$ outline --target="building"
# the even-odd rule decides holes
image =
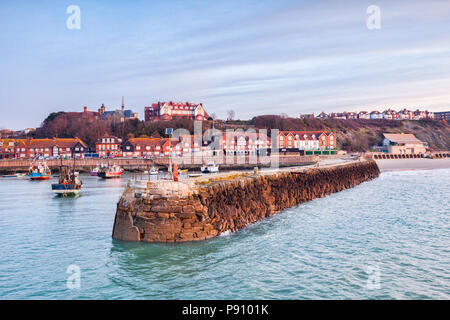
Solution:
[[[404,109],[400,111],[399,112],[399,120],[412,120],[413,118],[413,114],[410,110]]]
[[[348,119],[358,119],[358,114],[355,112],[344,112],[345,118]]]
[[[178,118],[180,119],[201,120],[199,121],[211,119],[209,115],[204,109],[202,104],[175,102],[169,101],[171,102],[161,102],[153,103],[151,107],[145,107],[145,121],[166,121]]]
[[[329,115],[327,113],[323,112],[322,112],[316,117],[320,119],[325,119],[329,118]]]
[[[220,142],[221,143],[224,154],[229,155],[253,155],[260,156],[267,155],[271,146],[271,141],[269,137],[263,132],[248,131],[234,131],[232,132],[226,132],[223,136]]]
[[[358,119],[370,119],[370,113],[366,111],[360,111],[358,114]]]
[[[299,118],[302,119],[314,119],[314,113],[310,114],[299,114]]]
[[[96,153],[98,153],[100,157],[121,157],[122,155],[121,144],[122,146],[122,139],[112,136],[104,136],[96,141]]]
[[[347,119],[346,114],[344,113],[330,113],[329,118],[338,119]]]
[[[16,153],[20,158],[20,153],[21,151],[25,153],[26,147],[24,143],[26,142],[26,139],[11,139],[7,138],[9,139],[0,139],[0,159],[15,159],[16,157]],[[24,149],[23,151],[21,150]]]
[[[41,139],[35,139],[29,138],[27,139],[0,139],[0,158],[25,159],[30,159],[42,157],[47,158],[74,158],[79,158],[84,156],[84,154],[88,152],[88,147],[80,138],[63,138]]]
[[[394,110],[390,109],[388,109],[382,112],[383,119],[390,120],[398,120],[399,118],[399,113]]]
[[[125,109],[124,97],[122,97],[122,102],[121,109],[119,110],[110,111],[106,111],[106,108],[104,104],[98,109],[101,119],[117,119],[121,122],[128,120],[134,119],[138,119],[138,113],[134,112],[130,109]]]
[[[372,111],[370,114],[370,119],[383,119],[383,117],[382,113],[381,113],[378,111]]]
[[[423,142],[418,139],[412,134],[406,134],[402,133],[400,134],[384,133],[383,147],[385,148],[384,152],[385,151],[391,154],[425,154],[427,145]]]
[[[445,111],[447,112],[434,112],[434,119],[437,120],[443,120],[450,121],[450,111]]]
[[[277,147],[282,151],[285,149],[292,151],[305,150],[311,151],[314,150],[326,150],[337,149],[336,138],[334,134],[329,132],[323,131],[280,131],[278,135]]]
[[[122,154],[124,157],[147,158],[153,158],[163,156],[168,156],[172,154],[174,147],[180,142],[174,139],[162,138],[133,138],[126,141],[122,144]]]

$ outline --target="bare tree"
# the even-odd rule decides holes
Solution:
[[[235,115],[235,111],[233,110],[228,110],[227,113],[227,120],[231,120],[230,121],[234,120]]]

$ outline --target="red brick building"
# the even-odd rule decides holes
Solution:
[[[171,120],[175,118],[182,118],[194,120],[208,120],[210,117],[208,113],[204,109],[202,104],[175,102],[169,101],[171,102],[161,102],[153,103],[151,107],[145,107],[145,121],[166,121]]]
[[[323,150],[336,149],[337,147],[335,134],[324,131],[280,131],[278,137],[278,148],[281,149],[311,150]]]
[[[128,140],[122,144],[122,153],[124,157],[136,157],[140,158],[145,157],[154,157],[167,156],[171,155],[173,149],[179,142],[174,140],[170,140],[170,142],[168,138],[133,138]]]
[[[122,155],[122,151],[121,147],[122,143],[122,139],[112,136],[105,136],[97,140],[96,145],[96,153],[98,153],[100,157],[121,157]]]
[[[45,157],[43,158],[58,157],[65,157],[69,158],[74,157],[76,158],[83,157],[84,153],[88,153],[88,146],[83,141],[78,138],[63,138],[41,139],[34,139],[30,138],[28,139],[0,139],[0,158],[4,158],[23,159]]]

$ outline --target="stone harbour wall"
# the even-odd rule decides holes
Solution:
[[[294,171],[279,172],[270,174],[257,173],[232,177],[217,181],[182,181],[178,182],[168,181],[139,181],[134,188],[127,187],[118,204],[112,236],[116,239],[127,241],[162,242],[179,242],[205,240],[216,236],[225,231],[236,231],[262,219],[269,217],[285,209],[313,199],[323,197],[356,186],[361,183],[378,177],[380,172],[374,160],[332,166],[325,168],[318,168]]]

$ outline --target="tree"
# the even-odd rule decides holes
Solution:
[[[235,115],[235,111],[230,109],[230,110],[227,111],[227,120],[232,121],[234,120]]]

